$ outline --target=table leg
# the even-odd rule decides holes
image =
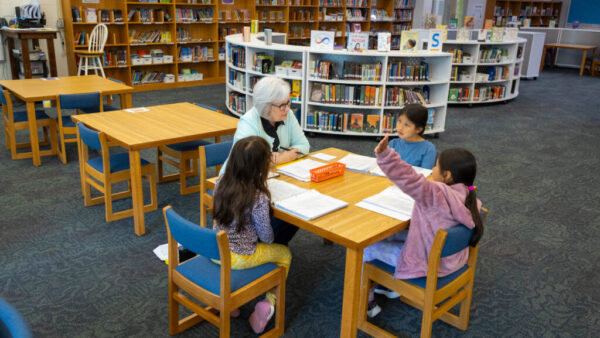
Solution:
[[[23,62],[24,74],[24,79],[28,79],[32,78],[31,67],[29,55],[29,52],[28,39],[21,39],[21,46],[22,50],[21,53]]]
[[[29,126],[30,139],[32,154],[33,163],[36,167],[41,165],[38,135],[37,128],[37,124],[35,110],[35,102],[30,102],[26,102],[26,103]]]
[[[145,225],[143,199],[142,180],[140,156],[140,150],[130,150],[129,153],[131,177],[132,201],[133,216],[134,222],[134,230],[137,235],[145,235]]]
[[[556,63],[558,52],[559,48],[557,46],[556,48],[552,48],[552,52],[553,56],[551,67],[554,68]]]
[[[580,76],[582,76],[584,72],[585,68],[585,63],[587,56],[587,50],[583,50],[583,54],[580,69]]]
[[[359,304],[361,277],[362,269],[363,249],[354,250],[356,249],[347,248],[345,275],[345,282],[343,296],[343,302],[341,326],[340,337],[356,337],[357,333],[358,312]]]
[[[7,39],[9,59],[10,61],[10,66],[12,77],[12,79],[19,79],[18,72],[18,61],[13,55],[12,51],[15,49],[15,45],[14,40],[12,37],[8,37]]]
[[[48,38],[47,40],[46,38],[47,44],[49,61],[50,65],[50,76],[53,77],[57,77],[57,69],[55,53],[54,45],[53,40],[54,42],[54,38]]]
[[[545,57],[547,52],[547,48],[545,46],[543,49],[542,58],[541,56],[541,61],[539,69],[539,70],[541,73],[544,67],[545,61]]]
[[[124,94],[120,94],[121,105],[121,109],[131,108],[132,104],[132,102],[131,93],[122,93]]]

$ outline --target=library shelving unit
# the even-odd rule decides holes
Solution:
[[[516,17],[522,26],[526,26],[524,21],[528,18],[530,27],[548,27],[550,22],[554,20],[557,27],[560,18],[563,1],[531,1],[509,0],[488,0],[486,6],[485,19],[492,19],[495,26],[504,26],[511,21],[511,17]]]
[[[231,113],[240,116],[253,106],[251,89],[257,78],[267,75],[275,75],[292,82],[292,92],[299,98],[292,100],[292,108],[305,132],[366,136],[382,136],[395,130],[395,122],[399,112],[406,103],[424,103],[431,115],[426,134],[436,134],[444,132],[452,55],[444,52],[433,53],[424,51],[407,53],[395,51],[387,52],[368,51],[361,53],[353,53],[339,50],[323,51],[312,50],[308,47],[273,43],[270,47],[253,35],[250,42],[243,42],[241,34],[226,36],[227,95],[226,104]],[[287,74],[277,67],[284,61],[302,62],[302,70],[291,75]],[[269,60],[266,64],[275,66],[275,72],[265,68],[265,59]]]
[[[518,97],[521,69],[527,40],[519,37],[516,42],[480,42],[472,40],[466,41],[449,40],[443,43],[443,51],[453,54],[450,78],[450,86],[448,104],[472,104],[505,101]]]

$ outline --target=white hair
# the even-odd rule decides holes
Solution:
[[[280,102],[289,99],[290,91],[290,87],[287,82],[275,76],[268,76],[262,78],[255,84],[253,90],[254,98],[254,106],[262,118],[268,118],[271,104]]]

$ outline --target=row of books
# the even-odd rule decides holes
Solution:
[[[171,31],[166,31],[155,30],[144,32],[138,32],[134,30],[130,30],[129,35],[129,39],[131,43],[146,43],[171,42]]]
[[[241,90],[245,90],[245,73],[238,71],[230,69],[229,72],[229,83],[233,86]]]
[[[290,26],[288,34],[290,38],[310,38],[311,33],[311,29],[310,27],[296,26]]]
[[[257,11],[257,16],[259,20],[264,21],[283,21],[284,19],[284,15],[283,11],[277,10],[278,11],[273,10],[269,11],[263,10],[265,11]]]
[[[260,72],[264,74],[270,74],[274,72],[274,66],[275,64],[273,55],[268,55],[264,53],[257,53],[253,55],[252,70]]]
[[[397,124],[400,111],[387,111],[383,113],[382,126],[382,133],[396,133],[397,129]],[[432,130],[434,126],[435,118],[435,112],[436,112],[435,108],[427,108],[428,114],[425,130],[426,131]]]
[[[246,99],[245,95],[236,92],[230,91],[232,92],[229,92],[228,100],[229,108],[241,114],[245,113],[246,111]]]
[[[225,36],[235,34],[242,33],[242,28],[240,27],[221,27],[220,25],[218,36],[219,36],[219,40],[224,40],[225,38]]]
[[[350,62],[346,62],[344,61],[343,65],[342,74],[342,78],[348,80],[376,81],[381,81],[381,73],[382,63],[378,62],[374,64],[366,64]]]
[[[241,68],[245,68],[245,48],[243,47],[239,47],[231,45],[229,45],[229,62],[235,66]]]
[[[346,0],[346,7],[367,7],[368,5],[367,0]]]
[[[102,61],[103,59],[103,66],[110,66],[127,65],[127,59],[126,54],[127,56],[126,50],[122,49],[120,50],[105,50],[103,56]]]
[[[395,19],[394,17],[389,15],[387,10],[383,9],[372,8],[371,11],[370,17],[371,21],[392,21]]]
[[[454,63],[462,63],[464,62],[464,58],[465,56],[469,58],[471,57],[471,54],[469,53],[464,53],[462,49],[463,48],[457,48],[455,49],[451,49],[447,50],[448,53],[452,53],[453,54],[452,61]]]
[[[506,94],[506,86],[502,85],[498,85],[494,86],[489,86],[475,87],[473,95],[473,101],[483,102],[484,101],[499,99],[504,98]]]
[[[313,21],[314,19],[313,11],[309,10],[305,10],[299,9],[301,10],[290,10],[289,16],[289,20],[294,21]]]
[[[354,9],[346,9],[346,20],[353,21],[361,21],[365,20],[365,13],[362,9],[356,8],[352,8]]]
[[[413,11],[409,9],[408,10],[404,9],[397,9],[394,11],[394,15],[397,20],[412,20],[412,13]]]
[[[318,110],[316,111],[308,111],[306,118],[306,125],[307,129],[342,132],[351,131],[356,132],[379,133],[380,115],[361,113],[343,113],[323,111]]]
[[[497,66],[493,67],[484,67],[484,71],[488,74],[488,81],[504,80],[508,80],[509,76],[509,67],[507,66]],[[481,71],[479,68],[477,72]]]
[[[343,4],[342,0],[319,0],[319,6],[343,6]]]
[[[177,42],[183,43],[184,42],[209,42],[212,40],[208,37],[198,38],[192,38],[190,30],[178,27],[176,31],[176,36]]]
[[[74,37],[74,44],[76,45],[80,45],[80,46],[88,44],[87,43],[87,34],[89,33],[83,32],[77,32]]]
[[[394,3],[394,7],[395,9],[410,8],[414,8],[415,6],[415,0],[395,0]]]
[[[171,22],[172,19],[169,13],[162,9],[142,8],[132,9],[128,12],[128,21],[133,22]]]
[[[459,70],[460,67],[454,66],[452,66],[451,72],[450,81],[467,81],[470,74],[468,70],[465,69]],[[470,80],[472,81],[472,77]]]
[[[375,86],[361,86],[337,84],[314,83],[312,87],[311,96],[311,101],[316,102],[336,104],[357,105],[363,105],[380,106],[383,95],[383,88]]]
[[[392,24],[392,34],[401,34],[402,31],[410,30],[411,28],[411,24],[409,23],[403,23],[401,24]]]
[[[424,86],[424,89],[418,88],[409,89],[401,87],[390,87],[386,88],[385,99],[385,103],[386,107],[398,107],[403,106],[407,104],[412,104],[416,103],[421,104],[429,104],[429,96],[430,91],[428,86]]]
[[[456,88],[451,88],[449,89],[448,100],[450,102],[457,102],[470,101],[471,99],[471,90],[470,88],[460,87],[454,87]]]
[[[282,6],[286,4],[285,2],[287,2],[284,0],[256,0],[255,4],[258,5],[277,5]]]
[[[355,23],[349,24],[351,23],[346,23],[345,26],[345,34],[348,35],[348,33],[353,32],[357,32],[355,33],[362,32],[362,24],[360,23]]]
[[[179,61],[187,62],[191,62],[204,61],[214,60],[213,48],[210,48],[206,46],[201,46],[197,45],[192,47],[178,47]]]
[[[502,55],[506,56],[508,52],[507,50],[503,50],[502,48],[486,48],[488,49],[484,49],[480,50],[479,57],[479,62],[482,63],[497,63],[501,62]]]
[[[250,10],[248,9],[241,9],[237,10],[220,10],[218,20],[221,21],[249,21],[250,19]]]
[[[176,8],[175,13],[175,17],[177,22],[196,22],[207,21],[209,22],[213,20],[213,9],[209,7],[207,8],[198,9],[188,8]]]
[[[422,62],[419,64],[404,64],[400,61],[395,62],[391,62],[388,64],[387,75],[388,81],[429,81],[429,66],[427,62]]]
[[[72,6],[71,12],[73,22],[83,22],[94,23],[98,22],[105,23],[116,22],[114,23],[123,22],[123,17],[121,9],[98,9],[89,7],[85,8],[80,6]]]
[[[133,71],[132,74],[133,85],[141,84],[158,83],[163,82],[164,78],[165,78],[166,74],[165,72],[158,72],[138,71]]]

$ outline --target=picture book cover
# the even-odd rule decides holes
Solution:
[[[457,18],[451,18],[448,27],[450,29],[455,29],[457,28],[457,24],[458,20]]]
[[[403,31],[401,35],[400,47],[400,51],[403,52],[415,52],[418,50],[418,46],[417,46],[419,35],[418,31],[410,30],[408,31]]]
[[[457,31],[457,35],[456,40],[459,41],[466,41],[470,40],[470,30],[466,28],[459,28]]]
[[[467,16],[464,18],[464,22],[463,27],[469,29],[473,29],[475,24],[475,18],[471,16]]]
[[[485,42],[487,40],[487,36],[489,31],[488,29],[479,29],[478,32],[478,36],[477,40],[480,42]]]
[[[427,29],[432,29],[436,27],[437,17],[437,15],[433,14],[426,14],[425,19],[424,28]]]
[[[311,30],[311,40],[310,47],[315,49],[322,50],[334,50],[334,43],[335,31],[325,31]]]
[[[493,25],[493,20],[491,19],[486,19],[484,23],[484,27],[482,28],[487,29],[491,29]]]
[[[492,27],[490,41],[493,42],[501,42],[503,41],[504,27]]]
[[[426,131],[433,130],[435,118],[435,109],[433,108],[428,108],[428,116],[425,129]]]
[[[366,124],[364,127],[364,131],[370,133],[378,133],[379,131],[380,117],[379,115],[367,115],[366,118]]]
[[[359,113],[354,113],[350,115],[350,124],[348,129],[351,131],[360,132],[362,132],[363,126],[363,114]]]
[[[518,37],[518,28],[505,28],[505,36],[504,41],[509,42],[516,42]]]
[[[364,52],[368,50],[368,46],[369,34],[368,32],[363,32],[359,33],[349,33],[347,40],[347,51],[352,52]]]
[[[444,42],[448,41],[447,40],[447,25],[436,25],[436,29],[440,29],[444,30],[443,41]]]
[[[387,32],[381,32],[377,33],[377,50],[380,51],[390,51],[391,45],[391,33]]]

